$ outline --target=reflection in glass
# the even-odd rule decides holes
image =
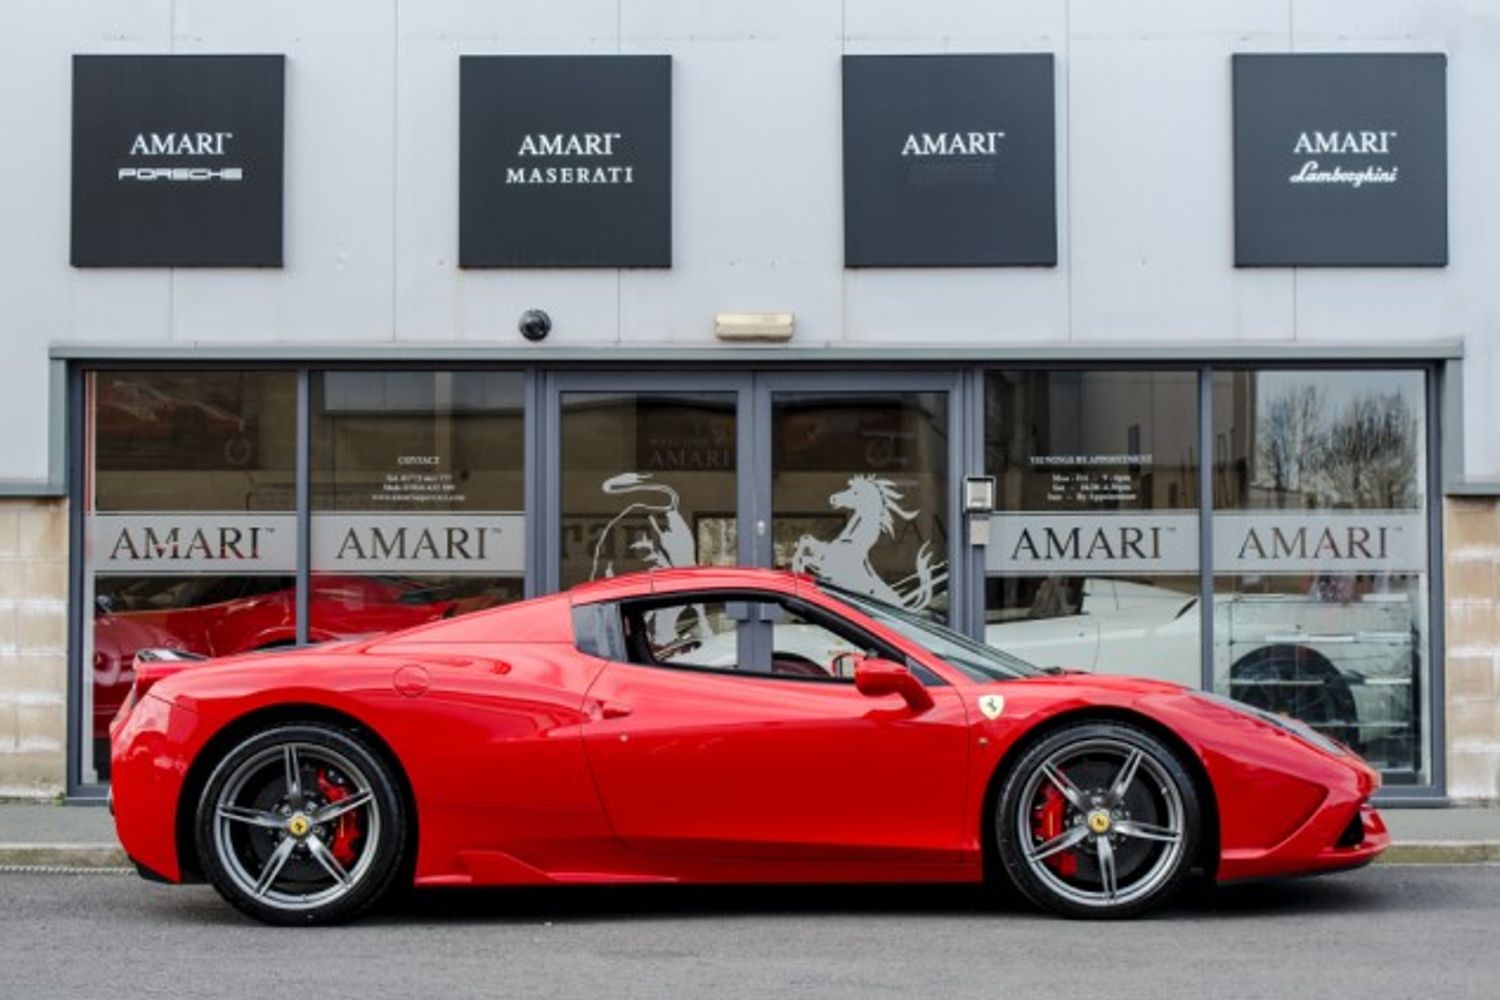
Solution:
[[[773,565],[817,575],[840,586],[904,608],[948,615],[948,394],[941,392],[888,392],[854,393],[776,392],[772,399],[772,445]]]
[[[390,631],[519,599],[523,595],[524,547],[524,377],[520,373],[483,371],[333,371],[314,373],[311,384],[312,550],[309,638],[318,641],[354,634]]]
[[[1296,716],[1353,748],[1400,783],[1423,779],[1422,731],[1427,626],[1425,390],[1422,371],[1243,371],[1214,374],[1215,687],[1251,704]]]
[[[1195,371],[1002,371],[986,376],[985,470],[998,480],[998,505],[987,556],[985,641],[1043,666],[1153,676],[1191,685],[1200,684],[1201,645],[1198,600],[1197,437],[1198,385]]]
[[[108,725],[134,682],[134,656],[139,649],[157,647],[220,655],[291,642],[295,636],[294,550],[278,544],[280,530],[292,538],[295,462],[295,375],[285,371],[188,371],[96,371],[86,377],[87,451],[91,461],[85,475],[85,606],[92,608],[92,626],[85,631],[84,662],[91,665],[85,693],[85,781],[109,778]]]
[[[736,397],[734,393],[566,392],[562,394],[561,463],[561,583],[564,588],[583,581],[635,571],[697,565],[728,565],[736,562]]]

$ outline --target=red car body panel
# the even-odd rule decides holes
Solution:
[[[1372,859],[1390,840],[1368,801],[1379,775],[1354,756],[1326,753],[1274,726],[1162,682],[1091,675],[1044,676],[977,684],[935,656],[797,576],[756,569],[700,569],[629,576],[336,648],[247,656],[167,670],[115,720],[113,804],[121,842],[138,864],[171,881],[186,878],[176,833],[186,777],[212,739],[259,710],[299,705],[346,714],[385,743],[410,784],[418,825],[415,880],[420,885],[659,881],[962,881],[982,878],[989,787],[1008,754],[1040,727],[1077,712],[1132,718],[1176,743],[1212,787],[1204,808],[1219,843],[1207,866],[1223,881],[1348,868]],[[906,653],[947,683],[927,687],[934,705],[917,712],[898,694],[868,697],[849,684],[796,682],[774,676],[666,669],[603,660],[575,647],[573,607],[625,597],[695,590],[750,590],[790,595],[838,614]],[[975,706],[984,693],[1004,694],[1004,712],[989,720]],[[1362,817],[1365,836],[1353,847],[1336,847],[1354,817]]]
[[[167,648],[223,657],[293,643],[296,638],[295,588],[287,587],[255,596],[189,607],[147,611],[101,612],[94,619],[94,734],[101,739],[134,682],[134,654],[144,648]],[[440,619],[457,609],[452,600],[400,603],[401,587],[379,578],[313,574],[309,597],[309,638],[316,643],[357,635],[389,632]]]

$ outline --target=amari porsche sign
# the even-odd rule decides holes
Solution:
[[[1056,265],[1054,70],[1051,54],[969,55],[845,56],[843,63],[843,103],[845,263],[849,267]]]
[[[1237,266],[1442,266],[1448,263],[1445,56],[1441,54],[1323,54],[1317,55],[1236,55],[1233,62],[1234,114],[1235,260]]]
[[[668,267],[671,263],[671,59],[666,56],[466,56],[461,59],[460,224],[459,264],[463,267]]]
[[[284,57],[280,55],[190,56],[79,56],[73,58],[72,221],[71,262],[79,267],[140,266],[281,266],[283,229]]]

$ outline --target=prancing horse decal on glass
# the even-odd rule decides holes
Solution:
[[[811,573],[834,584],[910,610],[926,610],[947,578],[946,563],[934,561],[929,540],[923,542],[916,555],[912,573],[890,583],[871,565],[870,554],[883,535],[894,539],[897,518],[907,523],[916,519],[922,511],[903,509],[900,505],[904,497],[891,480],[858,473],[849,479],[847,488],[829,497],[830,507],[851,512],[843,528],[833,539],[824,542],[806,533],[797,540],[790,567],[795,571]]]

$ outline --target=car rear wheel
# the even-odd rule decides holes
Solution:
[[[375,903],[387,890],[400,867],[406,819],[394,776],[376,753],[361,740],[342,730],[319,722],[282,725],[252,735],[230,750],[215,768],[199,800],[196,827],[197,847],[205,875],[225,899],[246,913],[269,923],[301,925],[349,920]]]
[[[1151,734],[1132,726],[1111,722],[1079,723],[1054,731],[1028,750],[1005,777],[994,816],[998,853],[1012,882],[1033,902],[1046,909],[1071,917],[1104,918],[1131,916],[1155,906],[1172,894],[1187,877],[1198,849],[1200,825],[1199,804],[1192,781],[1172,751]]]

